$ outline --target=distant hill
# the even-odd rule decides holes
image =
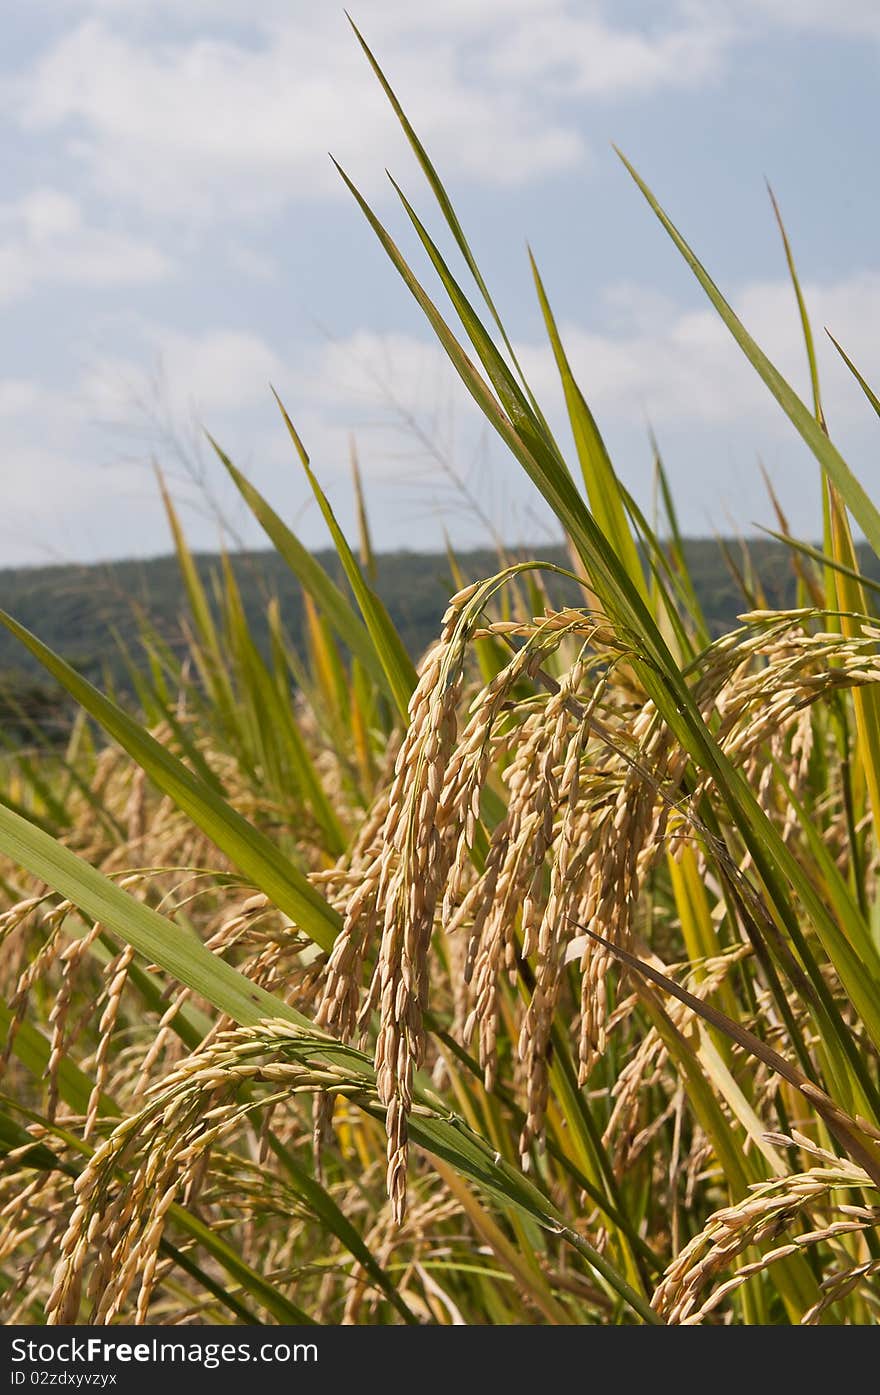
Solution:
[[[107,670],[124,686],[126,677],[113,634],[135,641],[138,610],[148,613],[156,629],[175,647],[181,643],[180,617],[186,602],[175,557],[165,556],[153,559],[81,566],[69,565],[0,569],[0,605],[91,679],[99,682]],[[432,639],[453,586],[446,555],[400,551],[377,557],[377,587],[410,652],[417,657]],[[278,596],[287,630],[296,639],[301,630],[302,610],[298,585],[278,555],[270,550],[234,554],[232,561],[255,638],[262,648],[266,641],[265,606],[268,596]],[[717,540],[687,540],[686,552],[697,592],[713,629],[721,633],[744,607],[740,590]],[[42,677],[40,667],[7,631],[0,631],[0,718],[7,730],[15,715],[3,701],[2,690],[12,687],[30,711],[45,710],[51,721],[57,716],[53,685]],[[792,604],[794,588],[790,551],[771,539],[752,539],[747,551],[772,607]],[[459,565],[469,580],[494,573],[499,568],[496,555],[489,549],[458,554]],[[518,553],[568,565],[568,557],[560,547],[519,548]],[[219,566],[216,554],[197,555],[199,572],[208,588]],[[576,588],[554,578],[548,589],[564,603],[575,599]],[[878,560],[864,547],[859,562],[868,575],[880,576]],[[333,552],[323,552],[317,558],[339,579],[339,564]],[[742,543],[726,543],[736,566],[743,567]]]

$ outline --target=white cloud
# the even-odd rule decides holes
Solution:
[[[835,0],[834,5],[825,0],[732,0],[731,10],[744,12],[747,17],[763,18],[781,26],[798,30],[823,32],[849,37],[868,37],[880,39],[880,8],[875,0]]]
[[[402,332],[378,332],[362,328],[343,338],[328,342],[315,356],[311,372],[302,393],[304,398],[330,406],[362,408],[389,405],[392,399],[409,407],[425,406],[436,400],[437,392],[448,383],[450,372],[448,360],[437,344]]]
[[[639,286],[623,286],[610,296],[616,328],[611,333],[566,326],[562,332],[573,367],[587,396],[600,412],[618,420],[638,413],[658,424],[700,423],[752,427],[763,434],[768,424],[784,433],[792,432],[782,413],[711,307],[688,312],[652,292],[643,295]],[[863,272],[833,283],[806,285],[804,291],[814,328],[822,372],[829,390],[827,406],[831,423],[865,421],[864,403],[821,329],[827,325],[871,380],[880,380],[880,349],[872,329],[880,313],[880,273]],[[749,283],[733,297],[734,307],[751,334],[797,390],[806,396],[809,390],[800,324],[790,285],[784,281]],[[555,373],[549,349],[525,344],[522,355],[539,391],[556,392]]]
[[[62,8],[75,23],[46,44],[30,68],[6,86],[6,103],[27,130],[57,134],[99,190],[164,215],[248,220],[287,204],[338,196],[342,186],[325,153],[332,150],[371,195],[385,188],[383,168],[390,151],[396,162],[404,146],[392,114],[340,11],[305,0],[266,0],[242,21],[240,0],[195,0],[186,7],[164,0],[72,0]],[[669,0],[647,8],[643,19],[623,21],[609,0],[446,0],[429,6],[405,0],[372,0],[359,6],[358,19],[441,169],[455,167],[457,178],[503,188],[588,164],[589,155],[573,100],[630,98],[709,85],[721,75],[738,46],[759,41],[778,28],[852,35],[880,35],[880,6],[870,0],[684,0]]]
[[[151,0],[69,0],[60,11],[78,22],[48,41],[30,68],[6,86],[6,104],[28,130],[57,132],[100,190],[163,214],[248,219],[289,202],[322,199],[342,191],[325,152],[331,148],[371,193],[384,188],[383,165],[390,149],[398,160],[394,118],[340,11],[308,0],[265,0],[243,19],[240,0]],[[708,85],[721,74],[739,45],[761,42],[777,29],[880,37],[880,6],[872,0],[680,0],[645,6],[641,20],[622,21],[611,0],[445,0],[430,5],[404,0],[365,0],[356,15],[441,168],[454,166],[458,178],[495,186],[515,185],[587,163],[589,155],[571,99],[629,98]]]
[[[41,444],[27,438],[6,440],[4,432],[3,456],[16,467],[7,471],[4,480],[5,509],[0,524],[0,557],[4,566],[46,564],[167,551],[167,524],[163,533],[161,506],[153,480],[142,466],[122,462],[100,463],[86,443]]]
[[[14,202],[0,205],[0,302],[22,296],[39,284],[64,284],[91,287],[102,287],[155,282],[171,272],[168,259],[145,241],[87,223],[77,202],[56,189],[38,189]]]
[[[494,0],[436,0],[432,6],[413,6],[410,0],[364,0],[349,7],[357,23],[367,35],[399,29],[405,24],[425,31],[482,28],[488,19],[513,19],[567,8],[570,12],[590,11],[612,17],[615,9],[611,0],[577,0]],[[824,0],[644,0],[643,8],[655,24],[711,17],[713,13],[742,14],[759,11],[789,23],[819,23],[829,26],[869,28],[877,17],[875,0],[837,0],[833,7]],[[119,19],[160,14],[164,26],[170,17],[187,24],[193,16],[198,22],[241,21],[241,0],[188,0],[184,9],[177,0],[33,0],[45,7],[80,16],[85,12]],[[255,14],[248,21],[269,28],[286,20],[297,0],[263,0]]]
[[[269,395],[270,380],[282,393],[329,493],[349,526],[348,431],[354,429],[370,489],[376,535],[383,545],[437,546],[442,522],[460,539],[476,541],[481,528],[438,464],[435,448],[472,484],[490,517],[510,539],[538,534],[534,493],[499,445],[480,451],[480,417],[440,350],[428,338],[362,329],[341,340],[283,351],[255,335],[224,327],[196,335],[144,323],[135,326],[137,350],[99,361],[63,393],[26,378],[0,380],[3,455],[17,464],[9,516],[21,520],[20,538],[0,538],[3,555],[39,556],[39,540],[51,536],[70,555],[160,551],[167,543],[144,463],[155,452],[175,469],[175,459],[137,416],[137,400],[157,407],[157,422],[186,444],[194,424],[205,423],[308,540],[319,545],[324,538],[313,510],[299,519],[307,494]],[[683,493],[686,529],[724,525],[726,508],[740,525],[767,514],[754,456],[766,457],[797,529],[808,535],[815,525],[814,478],[795,433],[711,309],[691,309],[632,283],[609,290],[599,326],[561,325],[571,363],[626,480],[642,500],[648,498],[650,465],[645,430],[648,418],[674,446],[667,462]],[[880,273],[866,271],[835,282],[804,286],[819,344],[826,407],[833,432],[858,470],[874,422],[869,408],[820,331],[826,323],[872,382],[880,381],[880,349],[870,327],[880,319]],[[781,280],[741,286],[732,301],[757,340],[800,392],[807,392],[803,345],[790,287]],[[564,411],[552,354],[543,339],[516,345],[530,382],[553,423],[562,426]],[[208,451],[204,451],[207,484],[252,543],[260,539]],[[215,546],[217,525],[194,513],[191,520],[195,544]],[[96,423],[116,423],[123,434],[105,434],[97,449]],[[100,496],[100,510],[83,507]]]
[[[617,467],[640,502],[647,503],[651,489],[647,425],[658,428],[685,527],[690,533],[750,527],[756,518],[773,522],[756,459],[765,460],[796,532],[815,537],[818,516],[817,469],[790,423],[711,308],[691,309],[637,285],[618,285],[607,295],[607,314],[595,329],[564,322],[560,328],[576,376],[595,413]],[[303,400],[324,405],[324,421],[357,415],[372,431],[365,456],[369,475],[379,486],[399,472],[401,484],[418,464],[439,477],[426,451],[419,460],[417,443],[399,430],[396,450],[387,429],[395,413],[367,409],[384,401],[375,377],[389,380],[396,399],[431,431],[454,419],[452,455],[460,463],[472,456],[479,416],[438,350],[428,342],[405,335],[377,335],[362,331],[326,348],[315,364],[314,378],[303,385]],[[867,271],[829,283],[804,285],[816,336],[825,407],[832,435],[858,474],[867,480],[873,463],[874,416],[858,388],[821,330],[827,324],[872,384],[880,384],[880,346],[872,329],[880,317],[880,273]],[[805,400],[809,402],[809,384],[798,316],[790,285],[785,280],[747,284],[731,297],[745,325]],[[515,345],[529,382],[563,443],[568,440],[563,400],[552,352],[543,340]],[[525,494],[522,479],[499,445],[494,451],[495,467],[487,476],[490,515],[499,520],[510,502],[521,509]],[[505,529],[507,537],[536,535],[535,522],[527,524]]]
[[[251,280],[262,282],[276,281],[280,275],[278,263],[273,257],[239,242],[231,242],[224,253],[230,266]]]
[[[59,38],[18,85],[16,107],[28,129],[68,131],[72,153],[85,164],[102,191],[124,195],[155,210],[246,216],[293,198],[308,200],[338,191],[342,186],[326,155],[328,147],[376,185],[384,179],[379,151],[387,149],[394,118],[345,24],[331,26],[312,10],[249,43],[203,36],[176,41],[135,39],[92,19]],[[496,184],[515,183],[538,171],[547,173],[575,163],[583,154],[580,138],[516,94],[493,91],[462,79],[453,45],[440,37],[435,45],[394,49],[388,60],[439,158],[454,153],[461,172]]]
[[[190,335],[156,325],[128,322],[130,353],[97,358],[63,389],[31,378],[0,378],[0,450],[7,464],[6,515],[16,526],[7,530],[0,520],[0,557],[4,563],[145,554],[160,552],[168,546],[167,530],[149,466],[154,457],[161,458],[173,476],[181,471],[176,449],[202,454],[223,497],[230,494],[200,430],[206,424],[245,462],[257,425],[275,421],[269,381],[280,382],[285,366],[277,354],[255,334],[226,329]],[[191,481],[182,495],[198,504],[196,535],[204,547],[217,545],[217,525],[204,523],[205,502]],[[252,527],[251,540],[258,541],[258,528]]]
[[[125,196],[155,211],[244,218],[289,201],[324,198],[342,189],[326,153],[329,147],[370,191],[385,187],[383,168],[397,126],[384,97],[340,12],[300,0],[258,6],[241,38],[223,22],[240,18],[240,7],[225,0],[202,0],[193,13],[169,6],[169,23],[143,27],[157,9],[134,0],[93,0],[90,16],[54,39],[12,89],[13,107],[26,129],[61,132],[102,192]],[[670,6],[650,28],[617,23],[612,6],[559,0],[452,0],[436,5],[412,5],[409,0],[375,0],[357,17],[439,164],[454,165],[458,177],[496,186],[514,185],[584,163],[589,156],[574,113],[559,110],[560,96],[627,96],[704,83],[716,75],[729,34],[727,22],[707,24]]]
[[[649,93],[662,89],[699,86],[718,74],[733,33],[728,23],[707,22],[696,13],[691,19],[661,28],[624,30],[607,25],[598,10],[572,8],[552,3],[504,32],[490,60],[497,72],[509,80],[540,76],[562,84],[565,93],[602,97]]]
[[[769,424],[791,433],[783,415],[712,308],[689,310],[638,284],[620,284],[607,291],[605,325],[594,329],[564,322],[561,331],[572,366],[589,402],[604,420],[630,423],[739,425],[763,434]],[[418,411],[434,410],[449,394],[453,375],[441,351],[429,342],[406,334],[380,334],[361,330],[323,349],[303,390],[303,399],[350,411],[389,403],[383,385],[389,385],[397,402]],[[833,283],[806,285],[804,289],[815,332],[823,377],[827,380],[830,423],[865,421],[864,401],[821,329],[828,325],[869,381],[880,382],[880,350],[873,327],[880,319],[880,273],[866,271]],[[755,339],[799,391],[808,393],[805,357],[797,311],[790,285],[784,281],[748,283],[733,296],[734,307]],[[538,399],[560,410],[561,396],[552,352],[545,341],[519,343],[516,350]]]
[[[191,335],[168,328],[142,324],[137,327],[140,350],[138,358],[103,358],[93,363],[83,378],[78,395],[88,412],[103,420],[134,425],[139,405],[152,406],[165,415],[210,424],[211,414],[228,415],[271,402],[270,384],[279,382],[284,372],[284,363],[270,346],[254,333],[224,329]]]
[[[200,412],[220,411],[234,412],[269,400],[270,383],[278,380],[284,369],[281,359],[258,335],[248,332],[220,330],[192,336],[164,330],[149,336],[160,361],[174,401],[185,399]]]
[[[42,395],[40,385],[29,379],[7,378],[0,380],[0,418],[11,418],[29,414],[38,406]]]

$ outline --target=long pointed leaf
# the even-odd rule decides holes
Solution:
[[[629,161],[619,150],[620,158],[653,211],[688,264],[727,328],[813,453],[830,480],[837,486],[847,506],[876,553],[880,556],[880,513],[846,462],[813,415],[753,339],[683,237]]]
[[[346,596],[257,490],[235,466],[211,435],[207,438],[247,504],[286,563],[352,654],[357,655],[378,681],[385,685],[386,679],[367,628],[358,617]]]
[[[596,422],[572,372],[534,256],[529,249],[529,257],[539,302],[561,380],[575,444],[591,506],[599,524],[616,550],[630,577],[647,600],[647,594],[640,559],[628,524],[620,485]]]
[[[275,397],[314,494],[330,531],[349,583],[360,608],[367,629],[401,716],[406,720],[409,701],[417,682],[416,671],[382,601],[365,580],[357,561],[311,468],[308,456],[286,410],[276,392]]]
[[[241,870],[249,878],[325,950],[332,947],[341,919],[282,852],[170,753],[122,709],[108,699],[51,650],[5,612],[0,612],[0,620],[71,694],[144,769],[157,786],[169,795]]]

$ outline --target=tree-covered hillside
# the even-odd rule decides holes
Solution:
[[[167,557],[84,566],[67,565],[0,570],[0,606],[36,634],[93,681],[128,685],[119,640],[137,650],[139,623],[144,615],[173,648],[181,645],[185,599],[176,557]],[[742,588],[752,568],[761,578],[767,605],[784,606],[794,601],[793,552],[771,540],[750,540],[747,549],[739,542],[693,539],[684,544],[691,575],[711,626],[721,633],[745,607]],[[399,552],[377,556],[377,588],[412,655],[420,654],[435,633],[449,593],[456,589],[447,556],[434,553]],[[300,587],[276,552],[240,552],[231,558],[252,632],[262,647],[266,642],[265,608],[268,597],[278,596],[286,629],[295,640],[303,626]],[[37,664],[6,630],[0,631],[0,719],[7,734],[18,735],[21,707],[47,728],[58,725],[59,711],[55,696]],[[500,565],[490,549],[459,554],[456,561],[467,579],[488,575]],[[209,593],[221,562],[214,553],[194,559]],[[523,553],[566,565],[569,559],[560,547],[526,548]],[[576,599],[576,588],[555,577],[549,589],[554,600],[563,603]],[[318,554],[321,564],[340,580],[337,558],[330,552]],[[871,576],[877,562],[864,550],[859,565]]]

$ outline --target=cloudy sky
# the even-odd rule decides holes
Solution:
[[[313,545],[326,541],[268,391],[271,382],[286,402],[343,522],[352,524],[348,439],[353,432],[367,485],[375,540],[382,548],[478,543],[492,526],[511,539],[550,537],[545,511],[453,383],[416,309],[328,160],[331,150],[421,266],[384,168],[389,167],[436,229],[439,218],[394,120],[336,4],[276,0],[33,0],[6,10],[0,77],[0,303],[0,438],[4,477],[0,564],[162,553],[168,540],[150,465],[158,460],[172,482],[195,546],[258,539],[203,446],[206,426]],[[827,324],[871,379],[880,380],[880,203],[875,176],[880,60],[880,7],[875,0],[438,0],[352,0],[353,12],[444,176],[533,385],[555,421],[561,405],[528,274],[525,240],[534,248],[575,367],[625,480],[644,503],[650,502],[649,424],[661,440],[687,532],[703,534],[773,522],[757,462],[766,464],[797,531],[816,535],[816,466],[719,324],[611,149],[614,140],[636,164],[765,347],[802,390],[805,377],[796,316],[763,179],[769,178],[781,203],[818,331]],[[829,426],[868,485],[876,478],[878,428],[846,374],[822,347]]]

